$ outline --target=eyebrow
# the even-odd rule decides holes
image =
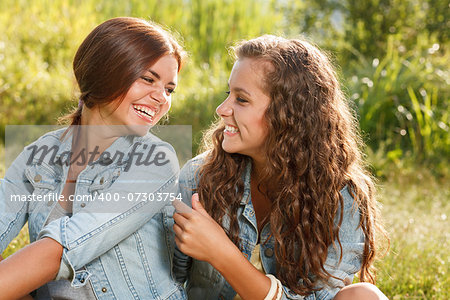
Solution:
[[[148,69],[148,73],[149,72],[159,80],[161,79],[160,75],[154,71],[150,69]],[[171,85],[175,86],[177,85],[173,82],[169,82],[168,84]]]
[[[250,93],[246,90],[243,88],[239,87],[235,87],[234,90],[237,92],[241,92],[246,94],[250,97],[252,97]],[[228,87],[230,87],[229,84],[228,82]]]

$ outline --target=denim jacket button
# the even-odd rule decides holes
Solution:
[[[270,257],[274,256],[273,255],[273,250],[270,248],[266,248],[264,252],[265,256]]]
[[[107,288],[105,287],[103,287],[102,290],[103,293],[106,293],[107,292]]]
[[[34,182],[38,183],[39,182],[42,180],[42,176],[39,174],[37,174],[34,178]]]
[[[103,185],[104,181],[104,177],[103,176],[100,180],[100,185]]]
[[[87,205],[84,203],[82,203],[80,204],[81,208],[83,208]]]

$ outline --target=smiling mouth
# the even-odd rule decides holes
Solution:
[[[223,130],[227,133],[232,133],[230,134],[238,133],[239,131],[239,129],[237,127],[229,125],[225,125],[225,130]]]
[[[140,105],[133,105],[134,110],[136,114],[145,120],[149,122],[152,122],[154,117],[156,113],[157,112],[153,110],[146,106]]]

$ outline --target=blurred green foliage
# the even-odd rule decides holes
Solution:
[[[193,126],[195,152],[202,132],[215,118],[215,108],[224,99],[232,60],[227,52],[229,47],[237,41],[268,33],[295,37],[301,35],[312,40],[322,48],[330,52],[339,69],[344,88],[358,115],[363,133],[371,151],[385,150],[392,158],[413,157],[416,161],[436,163],[445,169],[448,161],[450,145],[448,104],[450,80],[449,67],[450,56],[448,52],[450,25],[448,0],[375,0],[359,1],[353,0],[277,1],[199,0],[99,1],[61,0],[47,1],[3,0],[0,4],[0,29],[3,34],[0,38],[0,129],[3,141],[5,124],[55,124],[57,118],[76,105],[76,86],[71,68],[72,57],[83,38],[99,23],[112,17],[127,15],[151,19],[178,33],[190,55],[189,61],[182,73],[171,113],[170,124],[189,124]]]

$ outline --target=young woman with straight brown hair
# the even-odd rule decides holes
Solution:
[[[180,190],[185,201],[192,202],[193,211],[174,213],[177,250],[175,254],[174,269],[177,279],[186,285],[188,297],[194,299],[332,299],[376,299],[385,297],[375,286],[367,283],[352,285],[354,274],[358,272],[360,281],[374,282],[374,275],[371,271],[377,248],[376,230],[383,231],[378,219],[374,185],[363,160],[357,122],[342,92],[331,64],[326,56],[309,42],[272,36],[263,36],[239,44],[235,49],[237,59],[230,75],[228,96],[216,111],[220,118],[204,137],[204,153],[189,161],[180,172]]]
[[[184,290],[172,277],[170,267],[173,239],[166,221],[168,212],[165,201],[156,202],[145,199],[138,201],[136,193],[151,195],[175,192],[179,167],[173,147],[147,132],[170,110],[171,95],[177,84],[177,77],[183,63],[184,51],[170,34],[157,25],[140,19],[123,17],[109,20],[96,27],[81,44],[75,56],[73,68],[80,91],[79,106],[67,119],[70,123],[69,128],[47,133],[25,149],[8,169],[0,187],[0,251],[2,252],[28,220],[31,244],[0,262],[0,299],[16,299],[38,289],[32,294],[38,299],[185,299]],[[29,151],[34,147],[56,149],[54,154],[40,158]],[[133,160],[138,153],[149,155],[154,165],[137,164]],[[10,201],[18,195],[26,199],[40,198],[45,201]],[[62,196],[58,201],[46,200],[54,192]],[[94,201],[66,201],[86,197]],[[92,160],[85,159],[88,153]],[[107,199],[114,196],[115,202]]]

